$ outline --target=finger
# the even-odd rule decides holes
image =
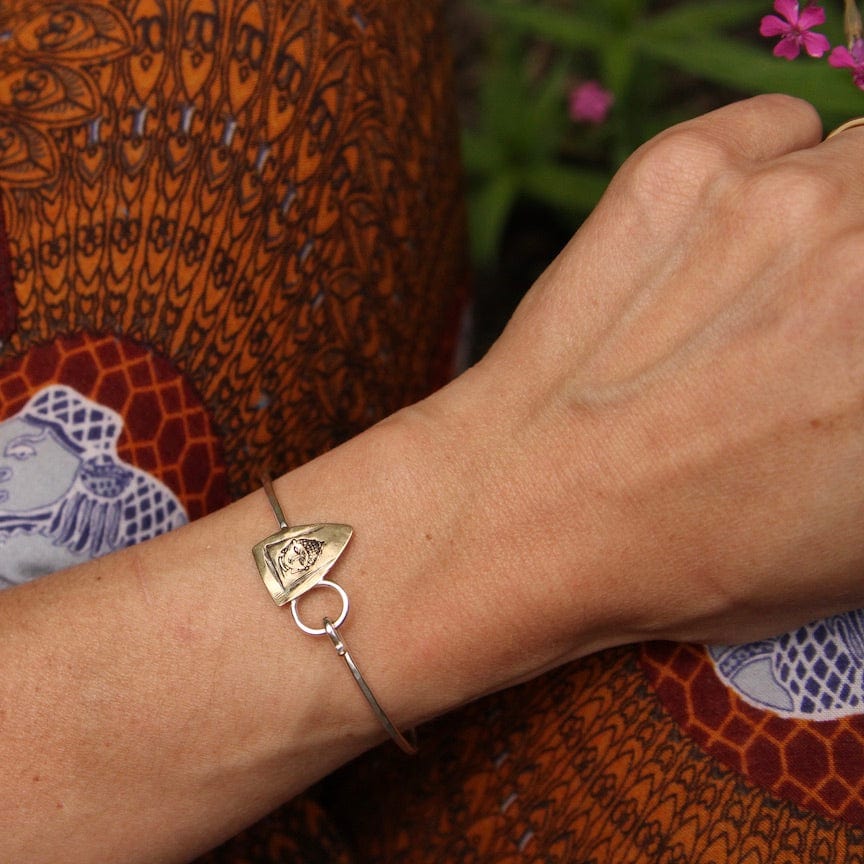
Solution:
[[[756,162],[768,161],[791,152],[813,147],[822,140],[822,124],[816,109],[806,101],[781,94],[773,94],[754,97],[725,106],[684,124],[714,139],[731,153],[736,153],[746,160]]]

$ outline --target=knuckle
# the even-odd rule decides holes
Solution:
[[[644,211],[653,212],[661,207],[686,208],[702,196],[707,185],[732,166],[731,155],[723,143],[701,129],[685,126],[672,128],[639,148],[623,167],[622,178],[633,201]]]
[[[844,180],[840,175],[829,169],[816,170],[814,166],[796,158],[788,158],[759,168],[744,180],[744,194],[749,210],[791,228],[798,229],[823,219],[835,211],[844,194]]]
[[[813,122],[821,127],[821,121],[817,110],[812,104],[803,98],[781,93],[767,93],[751,97],[750,101],[756,106],[770,110],[777,109],[777,113],[782,112],[790,115],[795,114],[799,115],[802,120]]]

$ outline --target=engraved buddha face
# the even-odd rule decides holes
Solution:
[[[278,554],[277,563],[283,572],[295,574],[301,574],[307,572],[316,562],[323,547],[323,542],[308,538],[296,538],[286,545]]]

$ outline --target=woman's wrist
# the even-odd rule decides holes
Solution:
[[[522,396],[525,385],[481,364],[429,399],[394,416],[406,463],[417,476],[423,502],[435,501],[423,524],[403,529],[422,538],[423,571],[417,577],[424,600],[417,609],[436,609],[437,621],[422,617],[414,622],[418,633],[424,633],[440,668],[427,670],[426,675],[447,674],[453,694],[447,708],[491,691],[520,682],[565,661],[629,638],[626,603],[615,592],[615,570],[629,544],[606,463],[610,442],[597,438],[587,423],[561,416],[560,400],[551,393],[533,403]]]

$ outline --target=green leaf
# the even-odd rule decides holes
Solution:
[[[499,141],[495,138],[485,134],[464,130],[461,135],[461,155],[464,168],[467,174],[480,177],[497,174],[503,170],[506,164],[506,158]]]
[[[553,158],[559,147],[560,139],[569,124],[566,105],[566,86],[569,73],[569,62],[563,58],[549,70],[529,95],[524,105],[520,106],[524,119],[518,134],[523,144],[519,149],[525,161]]]
[[[691,38],[700,34],[715,32],[751,23],[755,34],[759,22],[770,5],[763,0],[707,0],[707,2],[689,3],[681,3],[654,17],[646,19],[642,22],[640,33],[642,39],[669,37]]]
[[[529,167],[521,176],[521,186],[524,193],[535,200],[566,212],[584,215],[594,208],[605,190],[610,180],[610,175],[598,170],[552,163],[546,163]]]
[[[479,92],[479,108],[478,113],[480,128],[491,137],[508,138],[519,134],[521,124],[518,118],[518,107],[527,101],[527,90],[517,38],[510,35],[498,34],[492,41],[487,60],[487,71],[482,80]]]
[[[810,100],[824,116],[839,117],[862,112],[864,97],[851,83],[849,76],[821,62],[803,58],[793,63],[773,56],[769,51],[737,43],[731,39],[705,36],[696,40],[648,38],[639,38],[639,47],[644,54],[663,61],[712,83],[736,89],[743,93],[781,92]]]
[[[469,197],[469,234],[472,257],[476,265],[481,268],[488,268],[494,261],[498,252],[505,227],[518,193],[518,184],[513,174],[504,174],[492,177],[479,191]]]
[[[501,0],[481,0],[477,5],[499,21],[507,24],[524,34],[529,34],[570,50],[599,49],[614,35],[614,30],[594,17],[580,15],[572,12],[548,8],[534,4],[509,2]]]
[[[616,99],[619,103],[627,99],[637,61],[633,41],[627,37],[619,37],[608,41],[600,53],[602,76],[602,83],[615,94]]]

